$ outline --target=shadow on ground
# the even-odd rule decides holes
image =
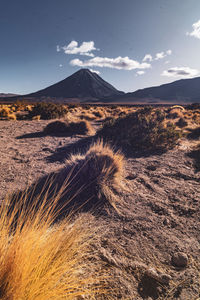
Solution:
[[[84,154],[89,147],[89,146],[101,138],[97,135],[94,136],[82,138],[79,140],[65,146],[64,146],[57,148],[55,152],[46,158],[47,162],[51,163],[58,162],[63,162],[70,157],[71,154],[77,153]],[[119,151],[123,153],[126,158],[133,158],[148,157],[152,155],[161,155],[166,152],[164,151],[149,151],[133,150],[127,147],[122,146],[114,144],[111,141],[107,143],[113,147],[115,151]]]
[[[192,158],[194,162],[194,166],[196,170],[196,172],[199,172],[200,170],[200,146],[198,150],[198,148],[193,150],[186,155],[191,158]]]
[[[80,212],[91,212],[97,214],[103,214],[110,209],[109,207],[109,203],[105,196],[100,193],[97,176],[91,179],[88,173],[88,166],[84,162],[79,164],[71,165],[65,167],[56,172],[53,172],[40,178],[34,183],[26,189],[17,192],[10,196],[11,201],[10,202],[9,212],[12,212],[20,200],[23,199],[23,210],[28,213],[33,205],[36,212],[40,207],[44,205],[44,209],[48,209],[49,205],[52,207],[52,202],[54,207],[53,211],[55,214],[54,220],[58,221],[70,215],[74,215]],[[18,217],[16,214],[16,222]]]
[[[198,140],[200,137],[200,127],[193,129],[187,129],[190,131],[188,135],[187,136],[188,139],[193,140]]]

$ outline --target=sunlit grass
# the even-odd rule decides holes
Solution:
[[[60,195],[55,196],[52,200],[47,200],[48,192],[42,199],[33,199],[32,204],[28,204],[28,200],[31,195],[24,194],[15,205],[12,209],[8,201],[1,205],[0,210],[0,299],[24,300],[71,299],[82,296],[89,296],[92,300],[94,296],[100,291],[97,278],[93,275],[93,279],[86,277],[84,271],[89,253],[90,233],[80,217],[72,224],[69,223],[69,219],[56,224],[52,224],[56,215],[55,206]]]

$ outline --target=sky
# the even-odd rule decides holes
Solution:
[[[39,90],[62,80],[82,68],[88,68],[95,72],[118,89],[126,92],[130,92],[147,87],[159,85],[180,79],[200,76],[200,0],[55,0],[0,0],[0,93],[10,93],[25,94]]]

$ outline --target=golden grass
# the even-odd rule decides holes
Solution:
[[[53,226],[54,218],[58,212],[55,211],[55,206],[61,194],[55,196],[54,199],[48,200],[47,193],[42,200],[38,198],[28,204],[27,199],[32,196],[24,194],[15,205],[12,209],[7,200],[0,208],[0,300],[28,300],[75,299],[82,296],[89,296],[91,300],[99,292],[97,278],[93,275],[93,279],[85,276],[84,270],[89,253],[89,233],[80,218],[70,225],[69,220],[65,220]]]
[[[6,118],[7,120],[11,120],[16,121],[17,119],[16,115],[12,113],[13,114],[8,114]]]
[[[111,204],[119,214],[116,204],[123,202],[119,196],[118,198],[118,193],[125,189],[124,166],[124,156],[118,151],[114,151],[112,147],[107,144],[104,144],[102,140],[99,140],[92,145],[84,155],[79,154],[73,155],[66,161],[66,165],[71,169],[75,169],[78,175],[79,181],[78,185],[83,185],[87,187],[86,192],[87,196],[90,195],[90,197],[94,203],[99,203],[102,210],[104,205]],[[85,191],[83,191],[83,197],[85,200]]]

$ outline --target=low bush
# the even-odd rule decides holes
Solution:
[[[32,107],[32,111],[29,111],[29,118],[33,118],[35,116],[40,115],[41,117],[41,119],[51,119],[64,117],[67,113],[67,110],[65,106],[60,104],[48,103],[37,103]]]
[[[166,150],[174,147],[181,135],[175,128],[175,125],[168,123],[166,126],[164,122],[165,118],[165,114],[164,111],[158,109],[154,110],[150,107],[146,107],[145,109],[139,110],[126,116],[117,119],[113,119],[109,121],[104,123],[103,127],[98,131],[98,136],[102,137],[115,143],[121,146],[127,147],[133,150]]]
[[[180,118],[178,121],[177,123],[176,121],[176,125],[181,128],[185,127],[189,124],[188,123],[184,118]]]
[[[89,135],[94,134],[94,130],[90,123],[88,121],[72,122],[68,122],[67,120],[63,121],[58,121],[52,122],[47,125],[44,129],[44,133],[48,135],[63,136],[67,136],[79,134],[82,135]]]
[[[7,117],[10,113],[10,108],[5,106],[4,106],[0,108],[0,117]]]
[[[6,120],[11,120],[16,121],[17,119],[16,115],[14,114],[8,114],[6,118]]]

